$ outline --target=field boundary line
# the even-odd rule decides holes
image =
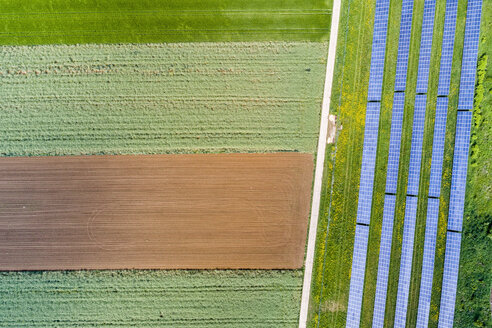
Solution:
[[[305,263],[304,277],[301,300],[301,306],[299,320],[299,328],[306,328],[308,313],[311,288],[313,265],[319,215],[320,203],[323,175],[326,145],[327,141],[328,119],[330,108],[335,62],[339,22],[340,18],[341,0],[334,0],[333,3],[328,54],[324,89],[323,96],[321,118],[315,169],[315,176],[312,201],[307,251]]]

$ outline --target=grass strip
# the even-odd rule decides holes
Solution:
[[[357,200],[362,152],[366,102],[367,104],[367,85],[369,77],[369,64],[371,57],[372,34],[374,21],[375,3],[359,0],[346,0],[342,2],[340,28],[337,49],[337,58],[335,70],[335,82],[332,94],[332,114],[338,115],[338,125],[341,130],[338,135],[335,154],[336,162],[333,175],[334,181],[331,189],[327,183],[322,193],[331,194],[331,203],[324,202],[320,210],[320,219],[323,224],[328,225],[328,232],[324,229],[320,229],[317,238],[317,245],[325,245],[324,250],[316,249],[316,262],[322,261],[324,266],[314,266],[313,287],[313,297],[318,303],[312,306],[309,327],[340,327],[345,325],[350,279],[351,262],[355,229],[356,209],[353,205]]]

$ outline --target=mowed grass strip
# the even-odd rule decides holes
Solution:
[[[165,1],[153,0],[103,0],[70,1],[60,0],[0,0],[0,45],[64,44],[91,43],[137,43],[160,42],[221,41],[296,40],[326,41],[329,35],[332,1],[316,0],[297,1],[293,0],[250,1],[218,0],[195,1],[191,0],[169,0]]]
[[[327,44],[307,42],[255,42],[251,43],[187,43],[131,45],[65,45],[0,47],[0,82],[2,86],[0,101],[0,156],[11,156],[101,154],[124,154],[299,151],[312,153],[316,150],[325,68]]]
[[[342,2],[340,27],[337,50],[337,57],[333,90],[331,108],[332,114],[338,115],[338,125],[342,129],[339,133],[334,154],[335,167],[325,173],[333,176],[333,181],[325,177],[323,203],[320,209],[320,227],[317,238],[316,263],[314,269],[310,320],[309,327],[341,327],[345,325],[346,317],[355,227],[357,197],[359,185],[367,94],[367,85],[369,77],[369,64],[371,57],[372,34],[374,21],[375,2],[356,0],[347,0]],[[329,146],[327,152],[332,151]]]
[[[258,327],[262,328],[297,327],[298,313],[302,284],[302,271],[192,271],[68,271],[0,273],[0,327],[45,327],[52,326],[75,327],[107,327],[217,327],[243,328]]]

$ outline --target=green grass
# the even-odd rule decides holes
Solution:
[[[342,327],[345,323],[354,235],[355,229],[356,203],[361,164],[368,77],[372,37],[375,3],[371,1],[346,1],[342,2],[340,27],[339,31],[335,72],[331,106],[332,114],[338,115],[338,125],[343,127],[337,138],[336,149],[327,148],[328,154],[335,166],[324,173],[329,176],[333,174],[333,181],[326,177],[323,189],[323,203],[321,209],[314,269],[309,321],[309,327]]]
[[[30,47],[0,47],[0,82],[2,86],[0,93],[0,156],[8,156],[103,154],[133,154],[219,152],[255,152],[288,151],[316,152],[325,67],[327,44],[307,42],[253,42],[249,43],[193,43],[126,45],[54,45]]]
[[[289,0],[206,0],[202,1],[188,0],[110,0],[103,1],[91,0],[0,0],[0,45],[66,44],[89,43],[137,43],[160,42],[221,41],[297,40],[324,41],[328,40],[332,0],[307,0],[303,1]]]
[[[302,284],[302,271],[194,271],[179,270],[175,271],[108,271],[22,272],[0,273],[0,327],[191,327],[269,328],[290,327],[297,327],[298,315]]]
[[[474,106],[472,136],[468,177],[467,193],[463,226],[462,243],[456,310],[455,315],[455,327],[492,327],[492,320],[490,305],[490,290],[492,283],[492,198],[490,176],[492,169],[492,150],[490,144],[492,137],[492,47],[491,41],[492,25],[492,2],[484,1],[482,14],[481,37],[477,77],[477,82]]]

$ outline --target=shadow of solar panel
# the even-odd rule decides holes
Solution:
[[[357,223],[369,224],[370,220],[373,190],[375,165],[376,161],[377,142],[379,125],[380,103],[369,102],[367,105],[364,138],[362,161],[360,181],[358,205],[357,218]]]
[[[461,231],[462,225],[465,196],[468,159],[472,113],[467,111],[459,111],[457,117],[454,152],[452,172],[448,222],[448,229],[451,230]]]
[[[448,95],[449,93],[451,73],[453,52],[455,35],[457,11],[458,0],[446,0],[445,18],[442,42],[439,77],[438,88],[438,95]]]
[[[426,101],[427,96],[425,95],[416,95],[415,101],[414,112],[412,136],[411,142],[410,159],[407,190],[408,195],[418,195],[420,173],[424,130],[425,121]]]
[[[384,323],[385,309],[387,292],[389,269],[390,263],[392,242],[394,218],[396,197],[393,195],[385,195],[382,227],[380,247],[378,267],[377,279],[372,327],[375,328],[383,327]]]
[[[417,205],[417,197],[407,196],[406,201],[402,246],[400,267],[395,315],[395,327],[405,327],[407,311],[411,272],[414,243],[415,228]]]
[[[480,0],[468,0],[464,42],[461,75],[458,109],[472,110],[473,106],[473,102],[478,51],[481,13],[482,1]]]
[[[401,92],[402,93],[394,93],[391,127],[387,170],[386,183],[386,193],[392,193],[396,195],[399,166],[400,151],[401,143],[402,129],[404,110],[405,93]]]
[[[363,291],[367,253],[367,249],[369,232],[369,226],[357,225],[355,233],[354,246],[350,284],[349,298],[347,312],[346,327],[359,327],[361,311]]]
[[[429,197],[439,197],[440,195],[442,172],[443,161],[445,141],[446,123],[447,117],[448,97],[439,97],[437,98],[433,140],[432,153],[431,166],[429,188]]]
[[[373,36],[370,72],[368,94],[368,101],[380,101],[381,97],[383,78],[386,43],[389,7],[389,0],[378,0],[376,3],[375,18]]]
[[[427,215],[425,233],[422,270],[421,277],[419,301],[416,328],[427,328],[428,326],[432,289],[434,269],[435,251],[439,209],[439,199],[428,199]]]
[[[454,314],[456,299],[457,286],[459,267],[461,240],[461,234],[459,233],[447,231],[444,266],[439,316],[438,328],[453,328]]]
[[[403,0],[402,7],[400,29],[398,49],[396,70],[395,91],[403,91],[405,90],[407,74],[408,64],[409,49],[410,43],[413,9],[414,0]]]
[[[417,82],[416,93],[427,93],[428,82],[432,43],[434,22],[435,10],[435,0],[426,0],[424,4],[424,11],[420,45],[420,49],[418,69]]]

